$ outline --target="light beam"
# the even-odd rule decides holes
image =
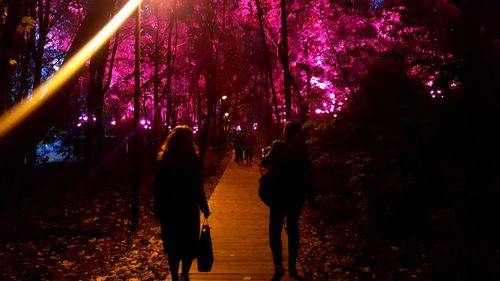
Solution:
[[[142,0],[130,0],[111,20],[108,24],[97,33],[84,47],[65,63],[53,77],[45,82],[34,90],[30,98],[26,98],[14,106],[0,117],[0,139],[4,137],[16,126],[31,114],[34,110],[53,96],[71,76],[75,75],[81,67],[83,67],[90,57],[96,53],[105,43],[130,16],[139,6]]]

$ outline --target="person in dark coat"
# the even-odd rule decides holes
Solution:
[[[269,240],[274,262],[275,269],[272,281],[280,280],[284,274],[281,237],[283,222],[287,217],[288,249],[289,256],[288,265],[289,275],[294,278],[298,278],[296,264],[299,248],[299,220],[306,195],[313,204],[315,202],[313,174],[308,152],[305,143],[305,133],[299,121],[289,121],[285,124],[284,133],[284,141],[274,141],[269,151],[262,159],[262,165],[268,169],[274,179],[275,186],[273,186],[274,199],[270,206]]]
[[[235,152],[235,156],[234,160],[235,162],[239,162],[243,160],[244,138],[244,136],[242,132],[240,131],[235,131],[233,138],[233,144]]]
[[[200,208],[206,219],[210,214],[204,191],[202,173],[202,163],[197,154],[193,139],[193,132],[188,126],[182,125],[174,128],[167,138],[158,156],[159,164],[154,192],[154,204],[155,216],[160,222],[164,251],[167,255],[172,279],[174,281],[179,279],[179,265],[182,260],[182,271],[185,279],[190,280],[188,275],[192,262],[195,257],[200,233]]]
[[[256,138],[253,132],[248,132],[245,137],[244,142],[244,150],[245,158],[247,166],[251,166],[252,164],[253,159],[254,149],[256,142]]]

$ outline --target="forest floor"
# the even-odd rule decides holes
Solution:
[[[327,209],[319,210],[306,205],[301,218],[301,236],[300,259],[309,280],[321,281],[326,280],[346,281],[359,280],[382,280],[386,281],[393,280],[434,280],[429,276],[430,271],[428,258],[429,254],[419,242],[419,238],[410,239],[406,241],[392,242],[371,236],[363,231],[366,221],[361,218],[348,219],[337,223],[328,222],[325,215]],[[319,196],[318,204],[321,205],[330,198]]]
[[[51,191],[39,192],[10,209],[3,208],[0,217],[0,280],[129,280],[165,280],[169,269],[162,248],[159,225],[154,218],[152,207],[152,193],[153,173],[145,170],[140,191],[140,218],[138,231],[130,236],[130,185],[125,178],[116,182],[117,174],[110,174],[114,181],[104,180],[104,184],[92,187],[91,191],[70,192],[64,196],[49,196]],[[362,235],[359,225],[364,222],[352,220],[334,224],[325,220],[325,211],[306,205],[301,221],[301,248],[300,261],[309,280],[426,280],[426,254],[422,253],[408,261],[404,245],[394,245]],[[208,154],[205,175],[205,186],[207,197],[211,195],[231,158],[229,153],[222,158]],[[319,206],[329,199],[319,197]]]
[[[45,171],[37,174],[31,181],[36,183],[37,187],[15,193],[10,201],[2,200],[0,215],[0,280],[165,280],[168,268],[162,249],[159,226],[154,218],[152,206],[152,186],[155,174],[150,170],[142,171],[142,183],[140,188],[139,227],[136,233],[130,236],[130,200],[129,167],[122,167],[117,170],[110,171],[100,184],[89,186],[74,183],[68,179],[74,177],[74,167],[53,167],[49,170],[52,175],[48,180]],[[212,194],[231,156],[229,153],[222,157],[212,155],[209,150],[206,157],[205,170],[205,190],[208,197]]]

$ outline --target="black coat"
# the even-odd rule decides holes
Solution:
[[[156,181],[154,189],[154,204],[155,216],[160,222],[162,230],[162,237],[165,250],[168,254],[186,255],[193,254],[194,256],[199,237],[199,212],[200,208],[204,213],[208,213],[208,206],[203,187],[202,168],[201,160],[197,156],[187,157],[177,156],[167,152],[159,164]]]
[[[304,203],[306,196],[312,201],[314,201],[315,192],[312,168],[308,152],[304,144],[299,140],[286,144],[282,141],[274,141],[268,153],[262,159],[262,165],[268,169],[274,179],[275,185],[273,190],[277,205],[286,206],[300,206]]]

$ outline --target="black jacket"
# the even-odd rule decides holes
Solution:
[[[191,210],[200,208],[204,213],[208,213],[208,206],[204,191],[202,172],[202,165],[201,161],[197,156],[187,157],[177,157],[167,152],[159,164],[156,181],[154,188],[154,203],[155,217],[161,221],[171,216],[182,216],[180,211],[190,207]]]
[[[274,192],[278,193],[273,197],[277,199],[279,205],[303,204],[306,195],[310,201],[314,201],[315,192],[312,168],[308,152],[304,144],[298,141],[286,144],[282,141],[274,141],[268,153],[262,159],[262,165],[269,169],[268,173],[271,173],[275,183]]]

